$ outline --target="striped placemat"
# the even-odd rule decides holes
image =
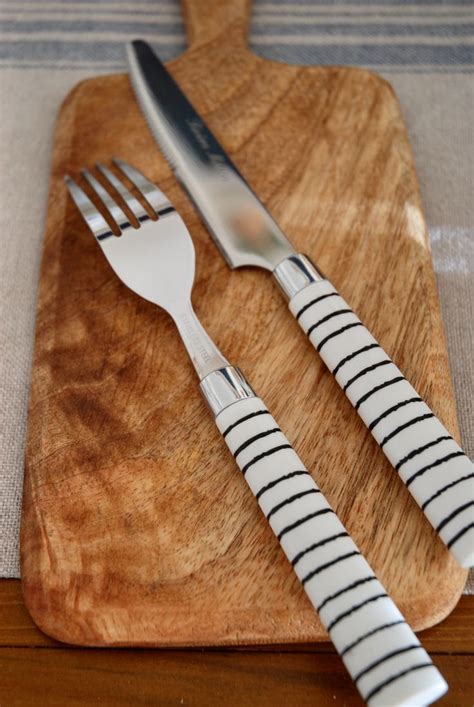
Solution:
[[[364,2],[254,2],[249,43],[256,54],[290,63],[359,66],[376,70],[389,79],[399,96],[413,146],[428,221],[464,446],[471,458],[474,454],[474,359],[473,354],[474,246],[472,191],[473,104],[474,100],[473,9],[470,1],[423,0],[416,3],[375,0]],[[36,293],[54,123],[61,100],[78,80],[101,73],[118,72],[125,70],[124,43],[138,36],[149,40],[165,61],[180,54],[186,45],[179,4],[170,0],[66,0],[46,1],[0,0],[0,260],[0,576],[19,577],[18,541],[27,400],[33,338]]]

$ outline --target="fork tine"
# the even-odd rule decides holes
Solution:
[[[151,182],[139,171],[124,161],[118,158],[113,158],[113,161],[125,175],[134,185],[150,205],[157,215],[163,215],[175,210],[165,195],[156,185]]]
[[[97,168],[121,196],[131,211],[140,223],[144,222],[150,219],[150,217],[148,213],[142,205],[116,176],[112,171],[100,163],[96,163]]]
[[[104,204],[119,228],[121,232],[131,226],[129,219],[119,205],[114,200],[98,180],[86,169],[81,172],[85,178]]]
[[[100,212],[98,211],[93,203],[82,189],[76,183],[72,178],[67,175],[63,178],[73,200],[93,234],[99,241],[114,235],[109,225]]]

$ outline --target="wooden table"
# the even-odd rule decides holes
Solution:
[[[330,643],[222,649],[190,649],[172,650],[86,649],[66,646],[51,640],[35,627],[24,606],[19,580],[0,580],[0,703],[1,707],[95,705],[210,705],[219,704],[245,706],[271,705],[332,707],[362,705],[341,662]],[[422,641],[450,685],[450,693],[437,704],[452,707],[471,707],[474,703],[474,596],[463,596],[451,616],[439,625],[422,633]]]

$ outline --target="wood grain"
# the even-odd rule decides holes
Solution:
[[[24,606],[18,580],[0,580],[0,649],[1,703],[13,707],[37,706],[40,694],[42,707],[61,707],[65,704],[82,706],[100,704],[105,706],[186,704],[196,706],[213,704],[224,697],[226,705],[246,705],[252,696],[252,705],[312,704],[324,707],[345,707],[362,704],[332,645],[326,642],[287,646],[254,646],[202,650],[150,651],[75,649],[53,641],[35,627]],[[438,704],[453,707],[472,707],[474,692],[472,672],[474,648],[474,596],[463,596],[451,615],[442,624],[421,633],[423,644],[429,649],[435,662],[450,682],[450,693]]]
[[[195,376],[170,320],[163,312],[133,295],[115,278],[67,196],[62,175],[118,155],[136,165],[168,194],[190,228],[196,248],[197,272],[194,299],[197,312],[227,357],[241,368],[259,392],[379,576],[416,630],[432,625],[448,614],[460,596],[466,575],[449,556],[338,387],[292,320],[268,274],[252,269],[229,271],[155,146],[138,109],[126,76],[119,75],[85,80],[66,98],[57,125],[37,316],[37,332],[30,405],[21,548],[24,596],[35,622],[48,634],[69,643],[92,645],[186,645],[325,640],[325,634],[223,443],[198,393]],[[455,409],[428,241],[410,147],[397,101],[390,86],[372,73],[355,69],[288,66],[260,59],[249,51],[244,40],[248,17],[248,3],[184,3],[190,50],[168,66],[241,170],[302,253],[308,252],[344,296],[453,435],[458,438]]]
[[[57,650],[46,648],[42,650],[20,649],[0,649],[0,668],[2,672],[2,703],[11,707],[37,707],[40,694],[42,707],[81,707],[100,704],[106,707],[181,705],[203,706],[222,704],[238,707],[282,707],[289,705],[328,707],[359,707],[363,705],[338,656],[329,654],[317,655],[310,653],[284,654],[262,651],[251,653],[228,651],[202,652],[187,650],[150,651],[73,649]],[[450,692],[437,703],[437,707],[472,707],[474,695],[472,680],[472,656],[437,655],[433,660],[450,684]]]
[[[1,579],[0,584],[0,647],[26,647],[35,648],[52,647],[63,649],[65,644],[55,641],[38,629],[26,609],[19,580]],[[420,636],[424,646],[431,653],[444,653],[474,655],[474,596],[463,595],[449,617],[437,625],[422,632]],[[232,650],[253,651],[259,650],[285,652],[297,652],[332,653],[336,656],[335,650],[331,642],[320,641],[311,643],[274,644],[261,646],[251,645],[234,646]]]

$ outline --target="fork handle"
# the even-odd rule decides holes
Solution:
[[[216,414],[216,424],[287,557],[311,601],[361,695],[369,705],[427,705],[445,693],[447,685],[397,608],[363,557],[298,456],[261,400],[250,393],[248,387],[243,397]],[[209,403],[209,391],[203,390]]]
[[[322,279],[303,288],[289,301],[289,308],[331,372],[418,504],[447,547],[462,566],[471,568],[474,563],[474,466],[452,437],[329,281]]]

